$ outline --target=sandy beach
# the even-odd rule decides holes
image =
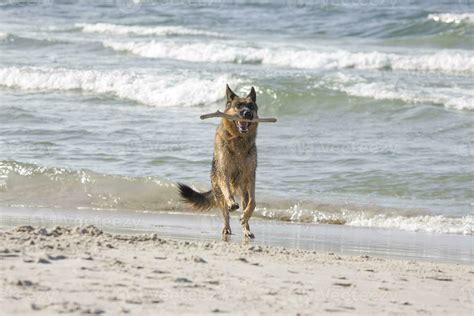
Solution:
[[[9,315],[328,315],[474,315],[474,134],[474,0],[440,1],[288,1],[164,1],[118,0],[102,1],[0,1],[0,316]],[[218,111],[239,117],[202,119],[202,115]],[[230,232],[234,234],[222,241],[221,231]],[[257,123],[256,117],[277,119]]]
[[[347,255],[257,245],[246,242],[232,243],[221,241],[191,241],[162,238],[157,234],[120,235],[107,233],[93,226],[44,228],[22,226],[0,232],[1,282],[2,315],[100,314],[117,315],[121,314],[148,315],[181,313],[186,314],[284,314],[289,315],[332,314],[370,314],[473,315],[474,267],[466,264],[442,263]]]

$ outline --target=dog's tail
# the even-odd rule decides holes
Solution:
[[[194,190],[190,187],[182,183],[178,183],[178,187],[180,195],[185,202],[189,203],[193,207],[198,210],[207,210],[216,206],[214,195],[212,190],[205,192],[201,193]]]

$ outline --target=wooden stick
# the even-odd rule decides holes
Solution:
[[[274,123],[278,120],[275,118],[257,118],[250,120],[251,119],[239,118],[241,117],[230,115],[219,111],[215,111],[217,112],[201,115],[200,118],[201,120],[208,119],[208,118],[221,117],[229,120],[236,121],[248,122],[267,123]]]

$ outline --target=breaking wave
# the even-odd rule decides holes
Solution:
[[[158,177],[132,177],[117,175],[100,174],[89,170],[73,170],[65,168],[45,167],[13,161],[0,161],[0,193],[2,197],[0,205],[14,207],[35,207],[127,210],[189,212],[189,207],[181,202],[174,183]],[[458,217],[451,217],[429,214],[421,212],[371,207],[329,205],[312,202],[298,202],[273,200],[259,203],[254,216],[266,219],[304,223],[316,223],[385,228],[426,232],[473,235],[474,216],[469,215]]]
[[[451,13],[443,13],[439,14],[429,14],[427,18],[430,20],[437,22],[449,24],[459,24],[463,23],[470,24],[474,24],[474,13],[457,13],[459,14]]]
[[[233,46],[223,42],[203,43],[186,43],[154,40],[149,42],[132,41],[128,42],[108,41],[103,42],[103,46],[117,51],[128,52],[142,57],[153,58],[166,58],[195,62],[263,64],[302,69],[341,69],[346,68],[369,69],[384,69],[447,72],[445,73],[474,73],[474,54],[468,51],[448,50],[441,51],[430,54],[408,55],[371,51],[373,52],[352,52],[344,50],[327,51],[307,50],[299,50],[291,48],[262,48]]]
[[[392,85],[376,82],[370,83],[360,83],[350,86],[340,87],[339,90],[353,96],[372,98],[378,100],[399,100],[408,103],[412,103],[416,104],[420,103],[440,105],[451,109],[473,111],[474,109],[474,95],[467,90],[463,95],[454,96],[447,94],[443,94],[442,91],[412,91],[405,89],[400,89]],[[419,86],[418,89],[422,89]]]
[[[397,214],[401,210],[390,210],[379,208],[363,208],[355,206],[351,209],[346,206],[326,206],[313,205],[309,205],[300,207],[299,203],[281,210],[276,203],[273,207],[257,208],[255,212],[258,217],[294,222],[332,224],[344,225],[362,227],[385,228],[395,229],[418,232],[473,235],[474,216],[468,215],[461,217],[450,217],[439,215],[416,214]]]
[[[236,83],[230,76],[221,76],[211,79],[184,78],[175,76],[161,76],[140,74],[128,71],[105,71],[39,67],[0,67],[0,86],[25,90],[54,91],[66,91],[75,90],[100,94],[105,94],[147,105],[160,107],[179,106],[192,106],[211,103],[215,102],[223,98],[222,89],[226,83]]]
[[[151,35],[164,36],[190,35],[194,36],[198,35],[212,37],[224,37],[224,35],[219,33],[195,29],[192,29],[180,26],[148,26],[126,25],[121,25],[105,23],[87,24],[89,23],[77,23],[75,26],[80,28],[82,32],[89,33],[94,33],[116,35],[128,35],[149,36]]]
[[[409,104],[421,104],[440,105],[450,109],[470,111],[474,111],[474,92],[465,87],[463,89],[460,85],[440,87],[435,87],[427,86],[422,84],[423,80],[427,80],[422,76],[417,76],[415,83],[408,72],[408,80],[405,76],[390,78],[395,80],[381,81],[378,79],[370,79],[357,75],[351,75],[340,72],[329,74],[319,79],[313,86],[316,89],[328,89],[331,91],[338,91],[350,96],[380,100],[388,100],[399,101]]]
[[[162,107],[184,107],[215,103],[223,98],[222,88],[227,82],[233,86],[242,84],[245,80],[225,75],[218,76],[212,79],[172,76],[163,76],[135,73],[127,71],[105,71],[39,67],[0,67],[0,86],[30,91],[75,91],[107,95],[151,106]],[[452,109],[474,111],[474,94],[469,90],[441,88],[430,89],[417,86],[413,88],[380,82],[359,81],[339,77],[335,82],[328,82],[320,81],[315,88],[331,89],[352,96],[368,98],[379,100],[397,100],[407,103],[417,104],[421,103],[439,105]],[[306,92],[310,94],[314,92],[310,89]]]

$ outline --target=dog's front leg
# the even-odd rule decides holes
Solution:
[[[229,212],[233,211],[239,208],[239,205],[235,201],[230,188],[230,181],[228,177],[224,177],[220,182],[219,186],[221,191],[224,198],[224,202],[222,206],[222,212],[224,220],[224,227],[222,231],[222,235],[231,235],[230,221],[230,217]]]
[[[222,235],[231,235],[232,233],[230,225],[230,218],[229,211],[226,209],[228,208],[222,208],[222,212],[224,220],[224,226],[222,230]]]
[[[254,234],[250,231],[249,222],[250,219],[256,206],[255,197],[255,185],[253,181],[248,186],[247,191],[242,194],[242,198],[244,207],[243,214],[241,218],[241,221],[244,237],[251,238],[251,239],[255,238]]]
[[[227,210],[230,212],[237,210],[239,208],[239,204],[235,202],[234,196],[233,195],[231,191],[230,180],[231,179],[227,176],[223,176],[220,182],[220,189],[224,197],[225,203],[227,207]]]

